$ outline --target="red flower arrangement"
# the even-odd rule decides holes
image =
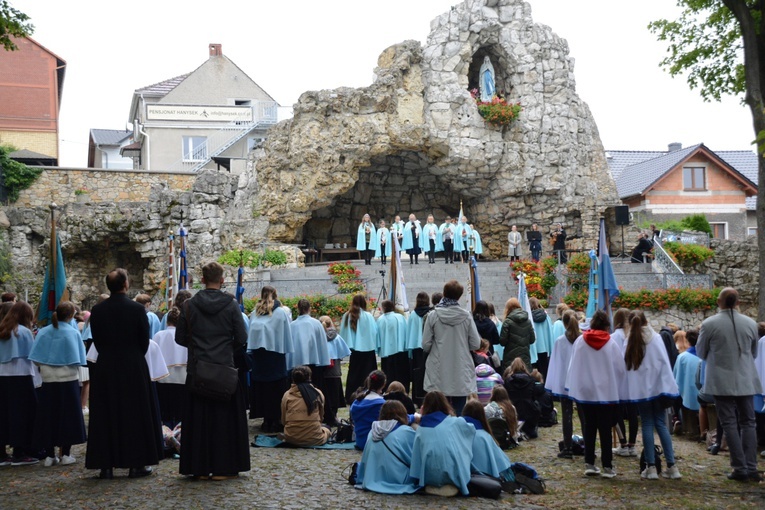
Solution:
[[[485,102],[480,100],[478,89],[472,89],[470,92],[476,103],[479,112],[484,119],[491,124],[502,126],[511,124],[519,115],[522,110],[520,102],[514,103],[509,103],[502,97],[494,96],[490,102]]]

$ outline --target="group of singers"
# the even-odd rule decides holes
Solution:
[[[473,226],[468,223],[467,217],[452,218],[447,216],[443,224],[437,226],[433,215],[428,215],[425,225],[412,213],[405,224],[397,214],[389,227],[384,220],[380,220],[376,228],[368,213],[364,215],[357,231],[356,249],[362,252],[366,265],[370,265],[373,257],[380,258],[382,264],[386,265],[387,257],[391,256],[395,237],[401,247],[409,256],[410,264],[417,264],[420,253],[428,253],[428,264],[435,264],[435,253],[444,252],[445,263],[453,264],[455,259],[467,263],[471,253],[478,255],[483,252],[480,235]]]
[[[556,223],[554,228],[550,235],[553,245],[553,252],[558,259],[558,263],[567,263],[567,258],[566,247],[565,243],[567,238],[566,232],[561,223]],[[538,230],[538,226],[535,222],[530,229],[526,233],[526,238],[533,261],[538,262],[540,259],[542,248],[542,232]],[[511,262],[520,260],[522,237],[516,225],[512,225],[511,230],[508,234],[508,256]]]

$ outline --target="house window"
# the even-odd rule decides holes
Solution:
[[[683,167],[683,188],[687,191],[706,191],[705,178],[705,167]]]
[[[755,227],[748,227],[747,230],[747,236],[756,236],[757,234],[757,228]]]
[[[201,136],[183,136],[183,143],[182,152],[184,161],[202,161],[207,160],[207,137]]]
[[[712,230],[712,238],[726,239],[728,238],[727,233],[727,223],[711,223],[710,221],[710,226]]]

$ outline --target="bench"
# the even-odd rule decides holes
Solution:
[[[348,255],[348,258],[353,258],[360,259],[360,253],[357,249],[353,248],[325,248],[319,250],[319,262],[325,261],[325,255]]]

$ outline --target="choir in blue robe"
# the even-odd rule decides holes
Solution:
[[[401,424],[395,420],[374,421],[368,437],[357,473],[357,485],[367,490],[384,494],[411,494],[420,489],[410,475],[409,466],[411,462],[413,444],[416,433],[410,426]]]
[[[423,319],[416,311],[412,311],[409,315],[407,320],[406,349],[410,351],[416,349],[422,349],[422,343]]]
[[[59,323],[56,329],[52,324],[39,330],[37,336],[29,354],[28,359],[39,364],[54,366],[68,366],[73,365],[82,366],[87,364],[85,351],[79,330],[68,323]]]
[[[403,242],[402,249],[407,250],[412,250],[412,254],[417,254],[421,252],[419,250],[423,251],[427,250],[425,237],[422,232],[422,228],[418,219],[413,222],[411,220],[404,225],[403,234]],[[415,226],[415,236],[412,235],[412,226]]]
[[[467,485],[470,480],[473,454],[473,441],[476,434],[476,429],[462,418],[448,416],[440,412],[434,412],[426,415],[421,418],[420,426],[416,432],[411,461],[410,476],[418,481],[419,486],[429,485],[438,487],[448,484],[455,485],[463,495],[469,495]]]
[[[460,220],[455,226],[454,243],[454,252],[460,252],[465,251],[469,249],[470,236],[472,235],[472,230],[468,224],[464,223]]]
[[[371,222],[361,222],[357,230],[357,235],[356,250],[377,250],[378,238],[374,224]],[[367,249],[366,238],[366,230],[368,227],[370,231],[369,233],[370,237],[369,246]]]
[[[377,369],[376,355],[378,346],[377,324],[371,313],[362,310],[359,317],[356,330],[352,329],[350,322],[350,316],[346,312],[341,321],[340,334],[346,342],[351,351],[346,382],[346,401],[349,405],[353,399],[353,395],[358,388],[363,386],[365,380],[369,373]]]
[[[392,243],[391,238],[391,232],[387,228],[383,227],[377,230],[377,241],[375,249],[375,258],[380,258],[383,254],[387,257],[391,256]]]
[[[483,253],[482,241],[479,232],[471,226],[472,234],[471,240],[471,244],[469,250],[471,246],[476,255],[479,255]]]
[[[422,228],[422,234],[424,238],[425,244],[424,250],[429,252],[430,248],[430,241],[432,238],[435,242],[435,252],[439,252],[444,250],[442,239],[441,232],[438,226],[434,223],[426,223]]]
[[[381,358],[381,368],[386,374],[388,381],[398,381],[402,383],[408,392],[411,375],[407,345],[407,322],[404,316],[395,312],[388,312],[379,317],[377,321],[379,354]]]

